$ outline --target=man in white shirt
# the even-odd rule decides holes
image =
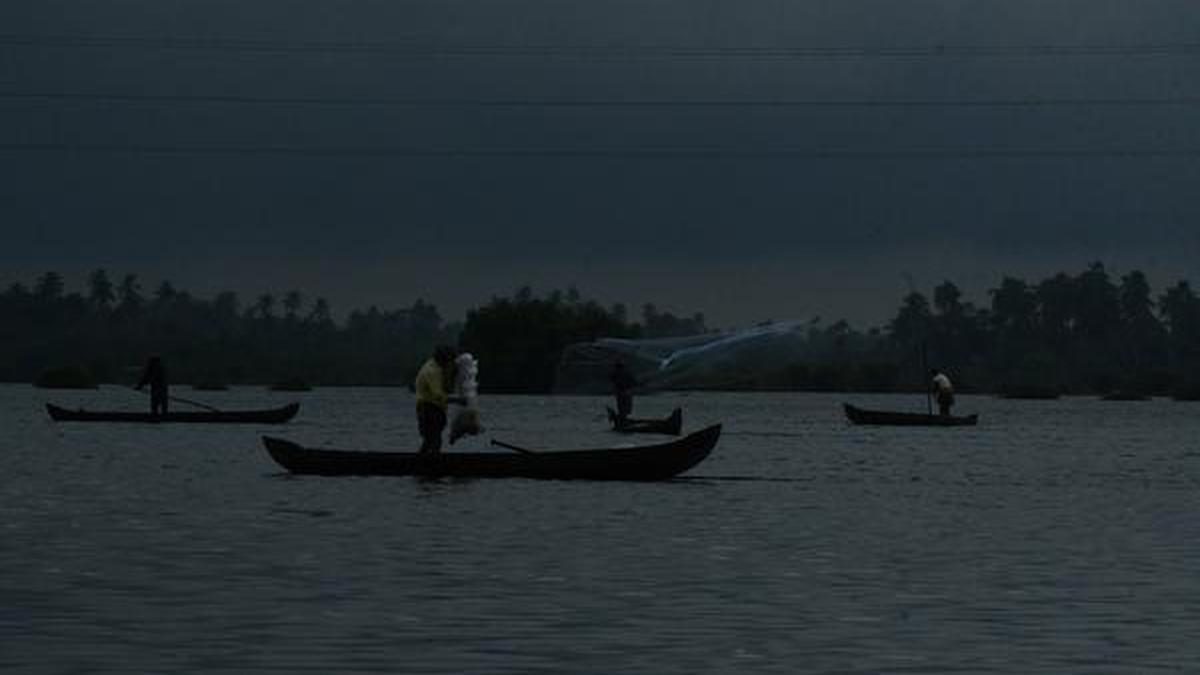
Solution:
[[[944,416],[949,416],[951,408],[955,401],[953,385],[948,376],[936,369],[932,369],[930,373],[932,377],[931,387],[936,395],[940,414]]]

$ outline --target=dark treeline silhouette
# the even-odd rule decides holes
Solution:
[[[0,294],[0,381],[29,381],[48,369],[69,366],[82,369],[96,381],[133,384],[148,354],[160,353],[168,360],[172,379],[179,382],[270,383],[293,378],[320,384],[396,384],[406,382],[436,342],[453,340],[456,326],[445,324],[435,307],[419,300],[407,309],[382,311],[375,307],[350,313],[342,326],[333,321],[329,304],[320,297],[308,303],[299,291],[286,292],[281,298],[266,293],[244,304],[234,292],[222,292],[208,300],[199,299],[165,281],[150,294],[144,294],[137,275],[129,274],[114,282],[103,269],[90,273],[85,293],[67,293],[62,277],[51,271],[39,277],[31,289],[17,282]]]
[[[187,383],[274,383],[288,380],[327,385],[350,384],[407,385],[437,343],[459,343],[476,352],[487,366],[483,390],[521,392],[548,391],[560,351],[569,342],[609,336],[662,336],[705,332],[704,317],[679,318],[646,304],[641,325],[630,321],[624,306],[602,307],[571,289],[537,297],[526,287],[509,298],[497,298],[468,314],[466,324],[445,322],[435,307],[418,299],[410,308],[384,311],[376,307],[351,312],[342,323],[333,321],[330,304],[320,297],[310,302],[298,291],[261,295],[247,303],[229,290],[202,300],[164,281],[146,295],[136,274],[113,280],[104,269],[90,273],[85,292],[68,292],[62,276],[51,271],[38,278],[31,288],[16,282],[0,294],[0,381],[31,382],[46,373],[66,372],[68,381],[80,373],[97,382],[135,383],[148,354],[159,353],[169,362],[172,380]]]
[[[512,298],[494,298],[486,305],[468,312],[460,338],[460,346],[476,355],[487,368],[480,386],[482,390],[521,393],[548,392],[554,386],[555,372],[564,349],[570,344],[605,338],[640,338],[669,337],[707,332],[703,314],[684,319],[660,311],[651,303],[643,307],[641,324],[629,321],[626,307],[618,303],[607,309],[594,301],[582,299],[577,290],[555,291],[543,297],[536,297],[530,287],[521,288]]]
[[[449,341],[475,353],[483,365],[482,389],[493,392],[546,392],[552,388],[559,358],[567,345],[603,337],[652,338],[707,333],[703,314],[680,318],[646,303],[635,321],[624,305],[603,306],[570,289],[537,296],[527,287],[470,311],[463,323],[446,323],[434,306],[418,300],[405,310],[357,309],[337,323],[324,299],[309,301],[300,293],[264,294],[247,303],[230,291],[202,300],[163,282],[147,295],[134,274],[113,281],[103,269],[90,274],[85,293],[67,292],[62,276],[46,272],[30,288],[17,282],[0,294],[0,380],[29,382],[50,368],[81,366],[97,381],[133,383],[147,354],[160,353],[170,362],[172,379],[179,382],[271,383],[292,377],[315,384],[407,384],[435,344]],[[1040,389],[1071,393],[1105,393],[1119,390],[1193,397],[1200,393],[1200,299],[1185,280],[1156,295],[1144,274],[1135,270],[1114,279],[1099,262],[1076,274],[1060,273],[1034,283],[1008,276],[987,293],[987,307],[966,302],[956,284],[945,280],[927,295],[912,290],[886,325],[862,333],[843,321],[810,330],[809,346],[825,343],[820,360],[784,359],[773,374],[745,384],[750,388],[910,390],[923,385],[922,349],[932,364],[949,371],[962,391]]]
[[[948,280],[934,288],[932,301],[916,291],[907,295],[885,333],[900,359],[925,345],[932,362],[955,373],[962,388],[992,391],[1045,390],[1064,393],[1103,393],[1121,390],[1152,394],[1173,394],[1190,397],[1200,382],[1200,302],[1187,281],[1180,281],[1156,297],[1144,273],[1134,270],[1115,280],[1098,261],[1074,276],[1062,272],[1035,283],[1007,276],[989,294],[989,307],[978,307],[963,301],[960,290]]]

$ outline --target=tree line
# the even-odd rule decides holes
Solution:
[[[247,303],[231,290],[200,299],[164,280],[147,294],[136,274],[128,274],[115,281],[101,268],[89,274],[84,292],[67,292],[62,275],[47,271],[30,288],[18,281],[0,295],[0,381],[29,381],[48,369],[70,366],[99,382],[127,383],[136,379],[148,354],[161,354],[167,362],[172,381],[199,383],[269,383],[291,379],[323,384],[398,384],[417,368],[432,344],[453,339],[454,326],[445,323],[434,305],[418,300],[406,308],[385,311],[375,307],[351,312],[342,324],[334,321],[329,303],[321,297],[309,301],[297,290],[278,295],[265,292]]]
[[[434,305],[418,300],[401,309],[357,309],[335,322],[329,302],[294,291],[262,294],[247,302],[231,290],[201,299],[164,281],[147,294],[136,274],[113,280],[105,270],[94,270],[82,292],[68,292],[61,274],[46,272],[30,286],[15,282],[0,295],[0,381],[30,382],[46,369],[73,364],[103,382],[130,382],[148,354],[160,353],[169,361],[172,379],[179,382],[264,383],[296,378],[314,384],[405,385],[437,343],[456,344],[480,357],[485,391],[549,392],[560,356],[568,345],[604,337],[642,338],[693,335],[709,331],[703,314],[681,317],[646,303],[635,318],[624,304],[604,306],[572,289],[539,295],[525,287],[468,311],[464,321],[447,323]],[[771,373],[742,383],[745,388],[906,390],[922,386],[924,362],[948,370],[963,390],[998,391],[1034,388],[1063,393],[1099,393],[1126,389],[1148,394],[1200,394],[1200,298],[1185,279],[1155,294],[1143,272],[1134,270],[1115,279],[1099,261],[1076,274],[1059,273],[1036,282],[1005,276],[981,307],[966,301],[955,283],[943,280],[929,295],[912,289],[886,324],[860,332],[844,321],[809,330],[809,341],[818,347],[783,358]]]
[[[1193,397],[1200,386],[1200,300],[1188,281],[1181,280],[1155,295],[1144,272],[1133,270],[1115,279],[1098,261],[1077,274],[1058,273],[1033,283],[1016,277],[1003,277],[998,287],[988,290],[988,306],[980,307],[964,301],[958,286],[946,280],[933,289],[932,300],[916,290],[905,296],[884,334],[898,359],[923,348],[937,365],[957,373],[957,379],[969,389],[992,391],[1044,390],[1059,393],[1105,393],[1120,391]]]
[[[160,353],[168,363],[171,380],[181,383],[266,384],[288,380],[318,385],[406,385],[437,344],[458,344],[477,353],[487,368],[486,391],[548,391],[558,353],[570,342],[617,335],[631,337],[680,335],[706,331],[703,314],[682,318],[648,304],[642,308],[641,322],[632,320],[623,304],[604,307],[571,289],[537,296],[527,287],[508,297],[498,297],[468,313],[465,322],[446,322],[435,306],[419,299],[406,308],[385,310],[374,306],[351,311],[343,321],[335,321],[330,303],[320,296],[311,300],[295,289],[282,294],[265,293],[246,301],[230,290],[202,299],[163,280],[148,293],[137,275],[127,274],[115,280],[105,269],[91,271],[82,291],[69,291],[61,274],[47,271],[29,286],[17,281],[0,294],[0,381],[31,382],[50,369],[68,368],[95,382],[133,383],[148,355]]]

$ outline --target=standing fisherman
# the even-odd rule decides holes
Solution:
[[[150,388],[150,396],[151,414],[156,415],[165,415],[168,411],[169,394],[165,367],[160,356],[154,355],[148,359],[143,375],[135,389],[141,390],[148,384]]]
[[[447,409],[452,397],[448,394],[451,371],[455,357],[455,350],[448,346],[443,345],[437,347],[432,357],[425,362],[418,372],[414,385],[418,426],[422,441],[420,452],[434,454],[439,453],[442,446],[442,433],[447,423]]]
[[[949,416],[952,407],[955,401],[954,388],[948,376],[936,369],[931,369],[930,373],[931,377],[931,388],[935,394],[939,408],[940,415],[945,416]]]
[[[632,391],[637,385],[637,381],[622,362],[618,360],[613,365],[610,377],[616,401],[618,420],[626,420],[632,413],[633,400]]]

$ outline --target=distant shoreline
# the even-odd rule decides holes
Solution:
[[[712,386],[710,387],[666,388],[639,392],[638,397],[651,397],[667,394],[707,393],[750,394],[839,394],[848,396],[897,395],[920,397],[926,392],[916,389],[880,390],[795,388],[766,386],[757,387]],[[958,391],[959,395],[991,397],[1015,400],[1047,400],[1072,397],[1107,397],[1114,401],[1135,401],[1153,398],[1165,398],[1183,401],[1198,399],[1167,392],[1077,391],[1035,392],[1027,394],[988,390],[967,389]],[[172,388],[200,391],[207,394],[218,394],[224,391],[258,389],[275,393],[304,393],[304,391],[291,391],[275,389],[273,383],[250,382],[246,383],[230,383],[223,389],[196,389],[192,383],[172,383]],[[570,397],[579,396],[602,397],[612,395],[605,391],[566,391],[532,392],[485,391],[482,396],[541,396]],[[347,389],[396,389],[412,391],[408,383],[390,383],[368,382],[364,383],[311,384],[310,390]],[[101,387],[128,388],[128,383],[102,382],[86,387],[42,387],[29,382],[15,381],[0,381],[0,385],[23,386],[49,391],[98,391]]]

